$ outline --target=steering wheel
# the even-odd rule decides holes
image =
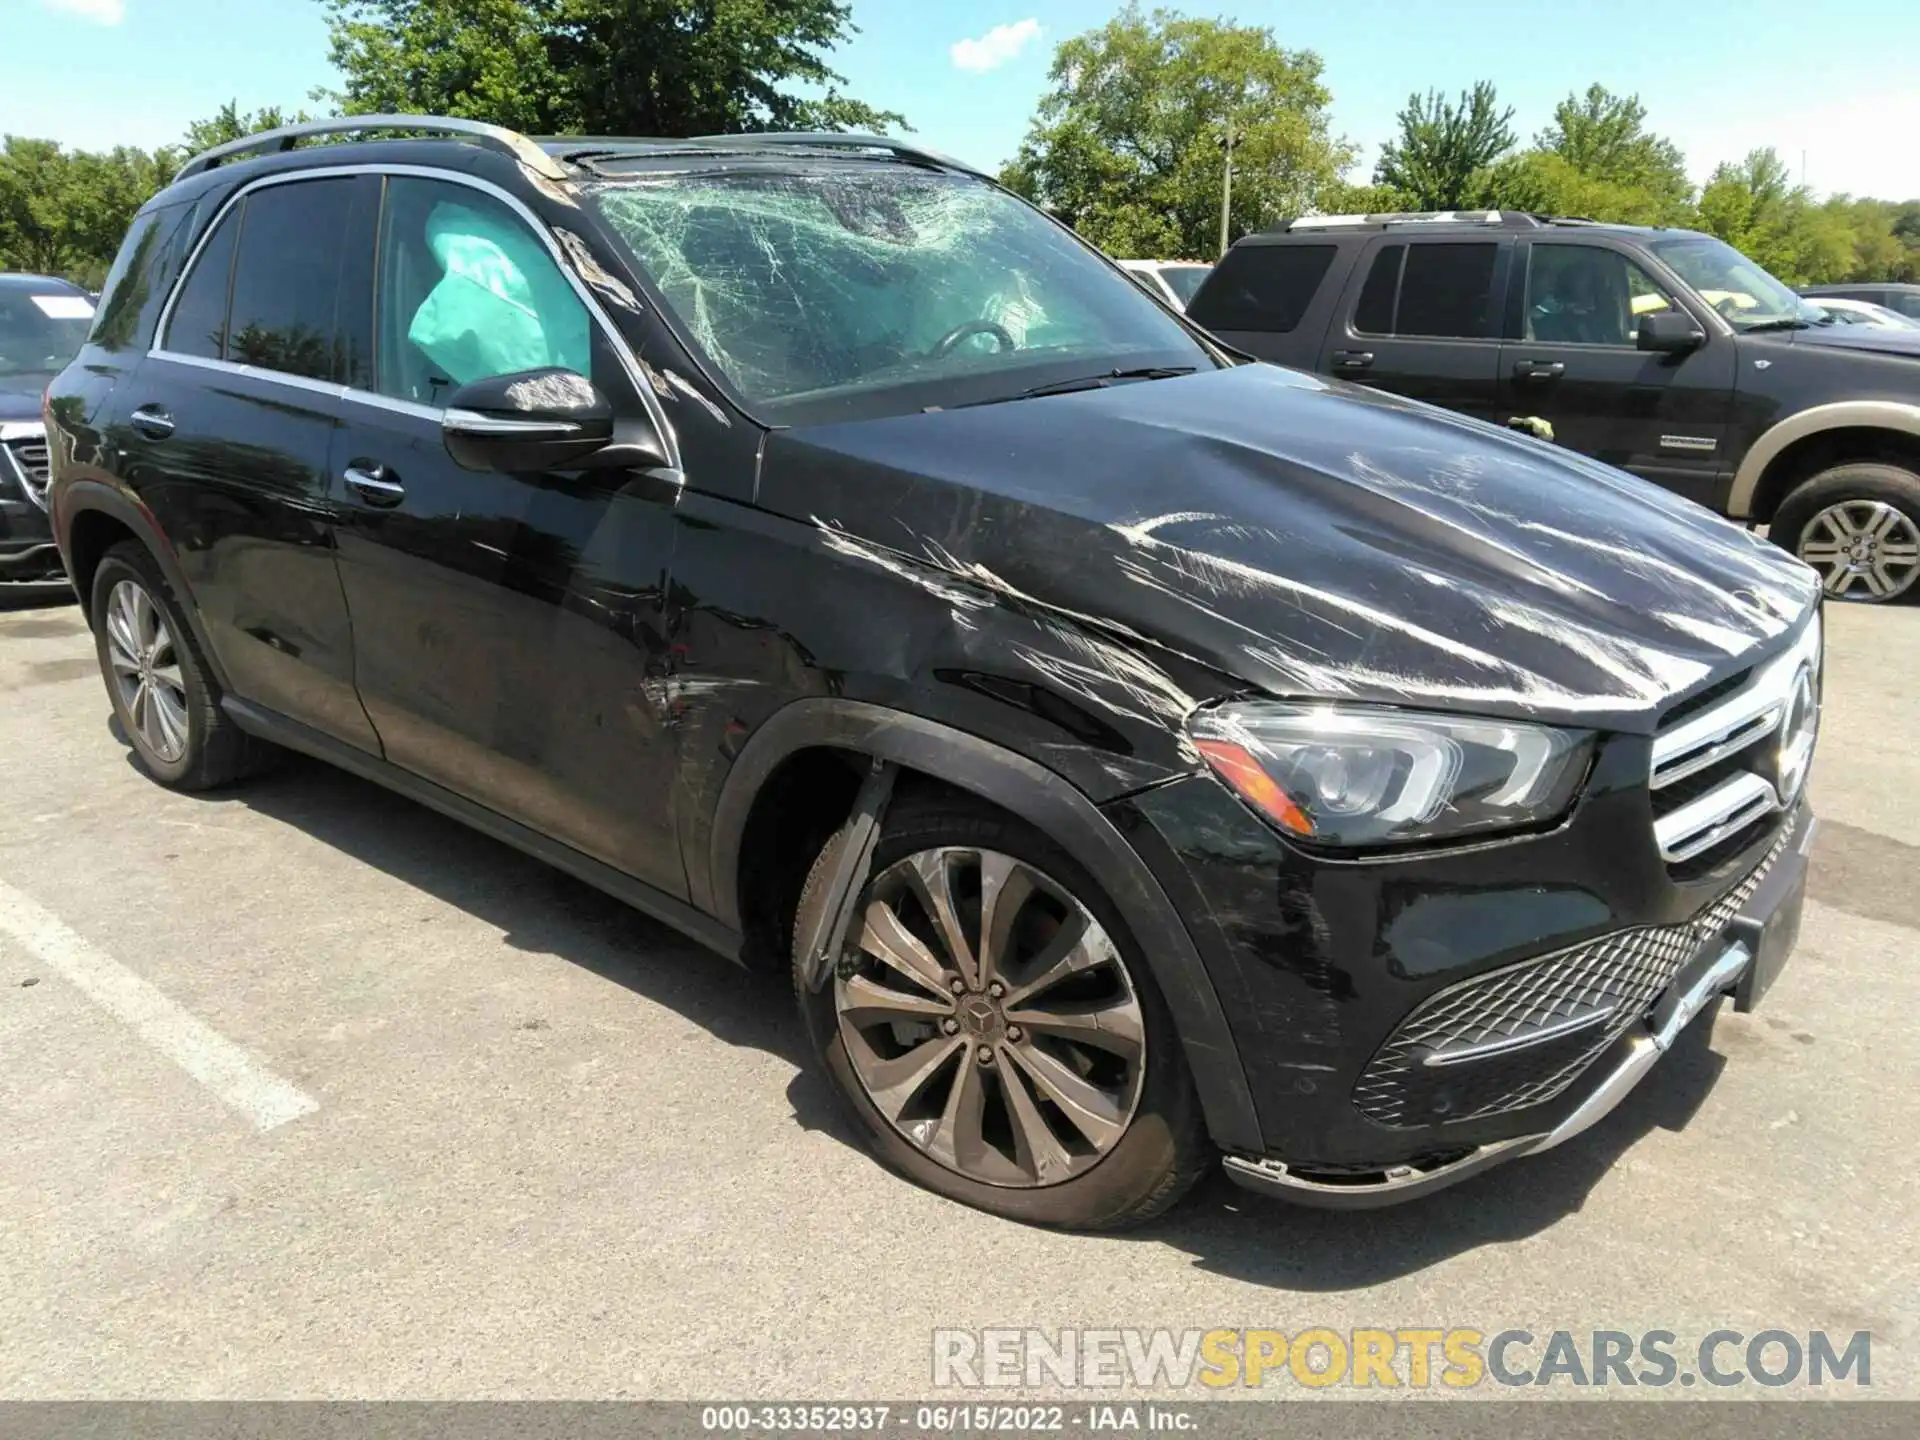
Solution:
[[[963,322],[946,332],[927,352],[930,359],[945,359],[964,340],[979,334],[993,335],[999,343],[999,350],[1004,353],[1018,348],[1013,336],[1003,326],[991,321],[977,318]]]
[[[1730,319],[1738,318],[1741,308],[1736,299],[1731,295],[1726,295],[1713,306],[1724,317]]]

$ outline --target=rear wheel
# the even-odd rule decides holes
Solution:
[[[173,593],[150,553],[135,541],[114,545],[100,560],[93,579],[91,608],[99,663],[120,727],[144,770],[159,783],[181,790],[208,789],[254,771],[276,752],[240,731],[218,706],[219,693]]]
[[[1109,902],[1072,858],[1014,818],[966,799],[905,798],[888,818],[842,954],[819,991],[809,989],[796,954],[796,991],[809,1032],[833,1082],[883,1161],[920,1184],[968,1204],[1021,1220],[1076,1228],[1114,1228],[1143,1221],[1172,1206],[1204,1170],[1210,1154],[1188,1072],[1163,1001]],[[846,837],[844,831],[825,848],[802,893],[794,933],[806,934],[826,903],[825,880]]]
[[[1920,578],[1920,476],[1898,466],[1874,462],[1844,464],[1821,473],[1791,492],[1779,507],[1771,526],[1772,538],[1817,570],[1829,598],[1885,604],[1913,593]]]

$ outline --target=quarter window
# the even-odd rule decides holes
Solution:
[[[220,221],[216,230],[203,247],[174,305],[163,346],[173,353],[212,359],[224,359],[228,302],[240,211],[237,206]]]
[[[1533,244],[1528,265],[1525,338],[1535,342],[1604,345],[1631,348],[1636,342],[1638,322],[1642,316],[1673,308],[1671,298],[1637,265],[1619,252],[1588,245]]]
[[[1295,329],[1314,297],[1337,251],[1334,245],[1244,245],[1227,252],[1190,312],[1196,322],[1216,329],[1285,334]]]
[[[592,376],[592,324],[586,308],[546,248],[516,213],[493,197],[464,186],[414,177],[391,178],[379,236],[376,338],[381,393],[439,407],[454,388],[485,378],[553,366]]]

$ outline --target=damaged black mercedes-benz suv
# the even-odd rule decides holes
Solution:
[[[1795,943],[1812,821],[1802,795],[1820,712],[1820,589],[1811,571],[1772,545],[1615,469],[1424,405],[1232,357],[1039,212],[960,164],[895,141],[829,135],[539,142],[471,122],[373,116],[279,131],[195,159],[136,219],[88,346],[50,389],[53,518],[121,728],[148,774],[181,789],[234,781],[286,746],[378,780],[605,888],[748,966],[786,966],[819,1059],[879,1158],[925,1186],[997,1213],[1055,1225],[1118,1226],[1163,1211],[1221,1154],[1237,1181],[1315,1204],[1400,1200],[1567,1139],[1615,1104],[1703,1008],[1757,1002]]]

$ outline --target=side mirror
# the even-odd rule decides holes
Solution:
[[[456,463],[467,470],[530,473],[582,467],[614,440],[613,406],[588,379],[565,369],[547,368],[482,379],[458,388],[448,399],[442,423],[444,445]]]
[[[1636,343],[1638,350],[1676,355],[1689,353],[1706,343],[1706,335],[1690,315],[1676,309],[1669,309],[1644,315],[1639,319]]]

